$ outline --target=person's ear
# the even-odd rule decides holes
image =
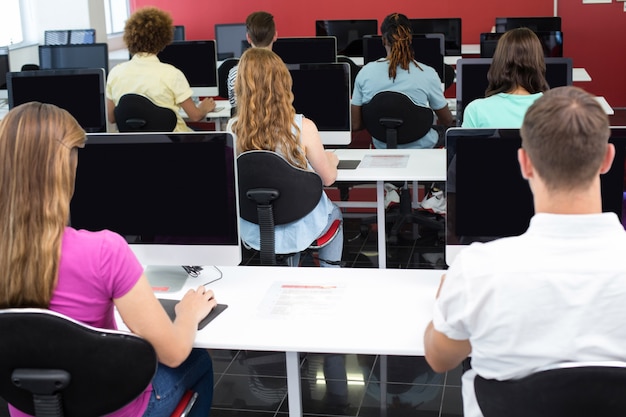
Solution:
[[[272,41],[273,42],[275,42],[277,40],[278,36],[278,32],[276,30]]]
[[[249,44],[253,47],[254,47],[254,46],[251,40],[249,33],[246,33],[246,39]]]
[[[518,148],[518,160],[522,177],[527,180],[534,177],[534,168],[530,159],[526,151],[522,148]]]
[[[615,155],[615,148],[613,144],[609,143],[607,146],[606,152],[602,162],[602,164],[600,168],[600,174],[604,174],[609,171],[612,165]]]

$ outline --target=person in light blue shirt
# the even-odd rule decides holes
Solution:
[[[543,50],[540,40],[533,31],[527,28],[517,28],[506,32],[498,42],[487,77],[489,82],[484,98],[474,100],[464,109],[462,127],[477,128],[517,128],[521,127],[524,116],[527,110],[549,87],[545,78],[546,69]]]
[[[382,40],[387,52],[387,57],[367,64],[359,72],[356,78],[352,99],[352,130],[356,131],[364,128],[362,120],[362,106],[368,103],[378,93],[382,91],[394,91],[406,94],[415,104],[428,107],[434,110],[440,124],[447,126],[452,125],[453,119],[444,96],[440,78],[434,69],[415,60],[412,48],[412,29],[408,19],[404,14],[394,13],[385,18],[381,26]],[[406,144],[399,144],[397,148],[433,148],[438,140],[438,133],[432,128],[425,136]],[[373,144],[377,148],[386,148],[386,143],[372,137]]]

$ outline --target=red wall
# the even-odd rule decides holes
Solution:
[[[554,0],[526,0],[521,2],[496,0],[398,0],[393,2],[353,0],[317,0],[302,2],[290,0],[237,0],[215,1],[187,0],[131,0],[131,9],[149,5],[159,7],[170,12],[176,24],[185,25],[187,39],[214,39],[214,23],[242,23],[248,14],[257,10],[264,10],[274,14],[279,36],[314,36],[314,21],[318,19],[355,19],[376,18],[379,22],[391,12],[402,12],[410,18],[427,17],[461,17],[463,44],[479,44],[479,33],[490,31],[496,16],[551,16],[554,12]],[[626,78],[621,64],[626,61],[626,15],[623,11],[623,3],[599,4],[582,4],[582,0],[559,0],[558,15],[563,18],[564,54],[573,58],[574,66],[586,68],[594,81],[579,85],[597,95],[605,96],[612,107],[626,107]],[[609,30],[610,36],[599,32]],[[608,49],[619,52],[609,53]]]
[[[574,67],[584,67],[592,78],[591,82],[579,83],[577,85],[597,95],[604,96],[612,107],[626,107],[626,14],[623,1],[604,4],[584,4],[579,0],[560,0],[558,7],[558,15],[562,17],[562,23],[564,46],[564,56],[573,57]]]

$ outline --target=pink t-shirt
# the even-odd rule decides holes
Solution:
[[[114,317],[114,308],[113,299],[122,297],[132,289],[143,273],[143,269],[128,245],[121,236],[110,231],[91,232],[67,227],[63,236],[58,283],[51,300],[50,309],[66,315],[91,326],[110,329],[117,329]],[[152,388],[150,384],[138,398],[122,409],[109,415],[117,417],[140,417],[146,409]],[[9,406],[11,417],[27,417],[28,415]]]

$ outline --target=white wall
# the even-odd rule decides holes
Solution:
[[[104,0],[22,0],[22,5],[24,16],[25,46],[10,49],[10,61],[11,71],[19,71],[23,64],[31,63],[38,64],[38,44],[44,44],[44,30],[95,28],[96,32],[96,42],[107,42]]]

